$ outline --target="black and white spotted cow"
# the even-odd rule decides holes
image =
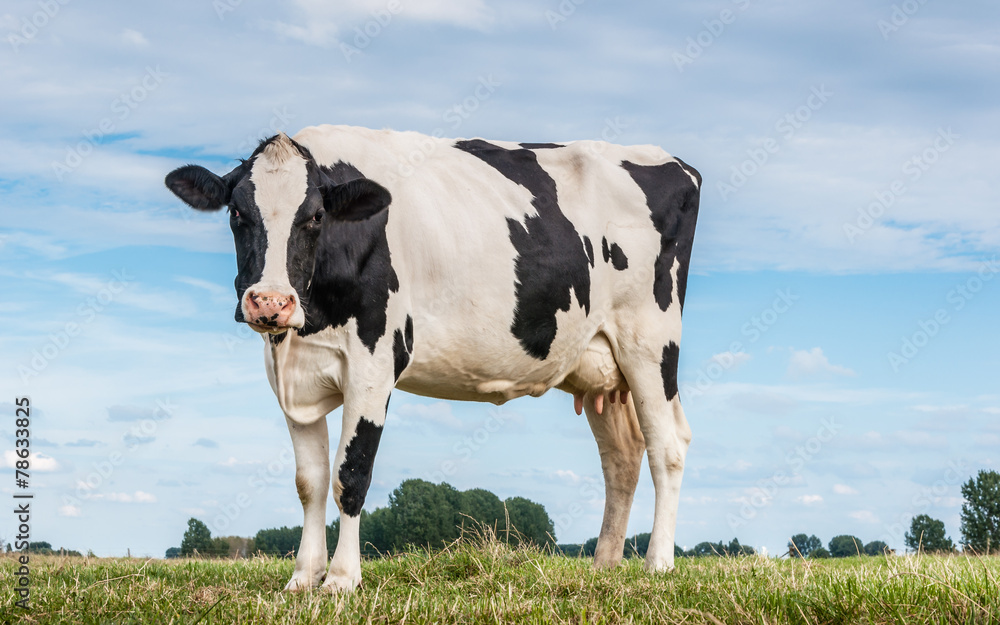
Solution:
[[[645,565],[650,572],[671,569],[679,492],[690,433],[678,396],[676,377],[683,301],[699,200],[700,176],[694,169],[655,146],[624,147],[595,141],[543,144],[434,138],[415,133],[336,126],[308,127],[291,139],[281,133],[262,143],[250,158],[222,177],[196,165],[183,166],[166,176],[167,187],[190,206],[205,211],[228,205],[238,262],[236,319],[264,335],[266,373],[286,418],[296,457],[296,485],[304,510],[303,534],[289,591],[322,585],[330,590],[351,590],[360,583],[359,522],[392,388],[435,398],[500,402],[557,388],[574,395],[576,412],[585,411],[599,448],[606,488],[606,506],[594,566],[614,566],[622,557],[627,521],[645,450],[655,486],[655,518]],[[332,474],[326,415],[343,404],[342,430],[333,461],[333,492],[341,513],[340,538],[328,568],[324,513]]]

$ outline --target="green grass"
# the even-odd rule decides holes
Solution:
[[[1000,623],[1000,559],[953,556],[867,557],[820,561],[778,560],[755,557],[680,559],[674,573],[646,575],[637,559],[610,571],[592,571],[590,560],[548,555],[532,549],[511,549],[500,542],[462,541],[439,553],[414,552],[390,559],[365,562],[363,586],[353,595],[331,596],[319,591],[294,595],[279,592],[292,573],[292,561],[269,558],[233,561],[112,559],[33,556],[31,611],[14,607],[15,560],[8,555],[0,559],[0,623],[388,623],[901,623]]]

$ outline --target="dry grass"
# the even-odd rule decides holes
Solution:
[[[364,585],[353,595],[332,596],[319,592],[290,595],[279,592],[294,568],[292,561],[266,558],[233,561],[113,559],[42,557],[32,558],[32,609],[27,613],[14,606],[13,586],[15,561],[8,556],[0,560],[4,591],[0,605],[0,623],[329,623],[775,623],[1000,623],[1000,559],[937,556],[860,558],[821,561],[775,560],[756,557],[681,559],[674,573],[651,576],[643,573],[640,561],[628,561],[615,571],[592,571],[589,560],[549,555],[533,549],[513,549],[498,541],[480,538],[465,539],[438,553],[416,552],[364,564]]]

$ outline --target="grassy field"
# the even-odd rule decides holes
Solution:
[[[1000,623],[1000,558],[969,558],[957,556],[871,557],[816,561],[777,560],[756,557],[680,559],[674,573],[652,576],[643,573],[640,561],[629,561],[614,571],[591,571],[589,560],[549,555],[530,549],[514,550],[499,542],[463,542],[437,554],[415,553],[364,564],[364,585],[352,596],[331,596],[318,591],[293,596],[279,592],[294,568],[292,561],[268,558],[235,561],[163,560],[32,557],[31,611],[14,607],[15,560],[8,554],[0,560],[3,593],[0,605],[0,623],[221,623],[664,623]]]

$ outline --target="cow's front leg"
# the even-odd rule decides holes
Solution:
[[[306,426],[286,418],[295,454],[296,468],[295,482],[304,513],[303,529],[294,572],[284,590],[297,591],[314,588],[320,584],[326,569],[327,558],[326,531],[325,527],[327,496],[330,480],[329,441],[326,416]]]
[[[338,543],[323,587],[333,592],[353,590],[361,581],[360,539],[359,534],[360,515],[371,480],[373,465],[382,432],[387,404],[388,392],[380,394],[369,392],[359,400],[348,397],[345,403],[342,432],[334,464],[333,475],[334,495],[341,513]]]

